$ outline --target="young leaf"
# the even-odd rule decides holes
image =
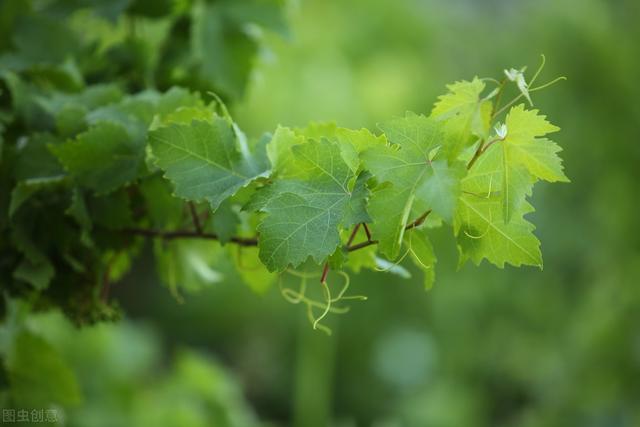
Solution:
[[[296,134],[294,131],[286,127],[278,126],[271,139],[266,147],[267,154],[272,168],[272,172],[274,176],[281,174],[286,173],[287,167],[291,160],[292,155],[291,148],[296,145],[304,143],[306,139],[303,135]]]
[[[379,125],[393,145],[378,145],[364,152],[362,157],[365,166],[379,182],[392,184],[385,184],[373,191],[369,204],[369,209],[373,222],[373,230],[380,243],[380,251],[393,259],[397,256],[409,215],[414,205],[423,210],[432,209],[446,220],[451,221],[459,193],[459,181],[465,172],[463,164],[458,162],[450,164],[445,160],[431,158],[432,151],[442,145],[444,138],[441,123],[429,118],[408,113],[404,118],[397,119]]]
[[[480,96],[485,88],[485,82],[475,77],[472,81],[460,81],[447,85],[448,93],[439,97],[432,110],[430,117],[444,122],[446,131],[450,146],[446,147],[451,159],[455,158],[470,141],[470,137],[474,135],[481,138],[487,135],[490,127],[491,105],[490,101],[483,101]]]
[[[561,160],[557,154],[561,149],[557,144],[542,137],[549,133],[556,132],[559,128],[549,123],[544,116],[538,114],[538,110],[525,110],[524,105],[521,104],[511,109],[506,119],[507,135],[504,143],[509,146],[510,152],[514,161],[526,168],[534,177],[552,182],[569,182],[568,178],[564,174]]]
[[[530,265],[542,268],[542,259],[539,246],[540,242],[532,233],[535,227],[523,218],[524,214],[534,211],[532,207],[525,202],[520,212],[514,215],[509,223],[505,224],[503,220],[502,203],[497,197],[493,196],[488,198],[467,194],[463,194],[460,199],[460,203],[454,227],[458,241],[458,247],[460,255],[460,264],[464,263],[467,259],[471,259],[475,264],[479,264],[483,258],[501,268],[507,263],[517,267],[523,265]]]

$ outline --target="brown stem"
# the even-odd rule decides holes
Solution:
[[[193,202],[189,202],[188,204],[193,224],[198,234],[202,234],[203,230],[200,221],[196,208]]]
[[[346,251],[350,252],[354,251],[373,245],[378,244],[378,240],[368,240],[370,241],[366,241],[350,246],[346,247]]]
[[[200,239],[219,240],[219,237],[213,233],[201,233],[185,230],[171,231],[167,231],[148,229],[129,228],[127,229],[123,229],[122,232],[152,238],[174,239],[181,238],[193,238]],[[232,237],[230,241],[241,246],[257,246],[258,242],[257,238]]]
[[[320,283],[325,284],[326,284],[326,280],[328,275],[329,269],[329,264],[327,261],[324,266],[320,280]]]
[[[414,221],[406,226],[405,229],[406,231],[419,226],[422,225],[428,216],[432,211],[430,208],[429,210],[424,213]]]
[[[357,234],[361,225],[360,223],[355,226],[354,225],[353,231],[352,231],[346,244],[347,247],[351,245]]]
[[[350,245],[349,242],[345,247],[345,251],[350,252],[354,251],[373,245],[380,243],[378,240],[372,240],[370,232],[367,233],[368,240],[354,245]],[[428,216],[432,211],[430,208],[429,210],[425,212],[419,217],[415,220],[405,226],[405,231],[410,230],[423,224]],[[368,229],[366,223],[363,223],[366,232]]]
[[[496,143],[504,140],[504,138],[496,138],[485,144],[482,140],[476,151],[474,155],[470,161],[467,166],[467,170],[470,170],[480,156],[488,150],[492,145]]]
[[[485,141],[481,140],[474,154],[474,155],[467,165],[467,170],[470,170],[480,156],[483,152],[484,142]]]
[[[370,230],[367,224],[366,223],[362,223],[364,229],[367,237],[367,240],[370,241],[372,240],[372,235]]]

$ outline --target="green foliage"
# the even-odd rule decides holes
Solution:
[[[182,348],[178,350],[169,365],[163,360],[161,344],[151,330],[125,321],[118,324],[104,323],[79,330],[56,311],[44,314],[30,314],[27,305],[9,301],[10,310],[5,323],[0,328],[0,352],[6,360],[4,368],[11,389],[0,391],[0,398],[3,408],[40,408],[54,411],[58,420],[65,420],[64,425],[105,427],[114,425],[202,427],[206,426],[245,427],[259,425],[254,415],[246,403],[236,382],[227,374],[219,363],[198,352]]]
[[[196,201],[205,200],[209,202],[213,211],[217,210],[221,203],[260,176],[264,176],[268,168],[263,144],[258,147],[255,154],[249,153],[247,146],[236,137],[232,124],[220,117],[214,116],[211,122],[198,120],[185,124],[174,123],[150,132],[149,143],[155,159],[155,165],[164,171],[166,177],[174,183],[176,195],[187,200]]]
[[[436,256],[425,224],[453,227],[461,262],[486,260],[502,268],[505,264],[543,266],[538,241],[525,215],[534,210],[527,200],[536,180],[565,181],[557,145],[544,137],[558,129],[525,105],[499,104],[504,89],[512,80],[527,99],[539,88],[529,88],[522,72],[487,89],[487,79],[455,82],[436,102],[429,116],[412,113],[381,123],[377,134],[365,129],[345,129],[330,123],[313,123],[301,130],[278,126],[274,132],[253,140],[242,132],[217,94],[209,104],[203,100],[215,91],[231,105],[244,93],[259,43],[255,26],[285,34],[279,1],[235,1],[179,3],[167,8],[145,2],[100,3],[87,8],[83,2],[53,2],[39,7],[8,2],[10,13],[3,15],[2,32],[13,35],[1,50],[2,78],[2,187],[11,189],[6,210],[2,213],[0,283],[5,293],[64,308],[77,322],[89,322],[115,316],[108,295],[109,287],[129,270],[150,239],[159,277],[177,298],[223,279],[222,271],[232,264],[253,290],[266,291],[279,274],[319,279],[323,287],[320,300],[310,298],[301,290],[294,299],[306,303],[315,328],[327,313],[345,311],[337,304],[347,298],[348,278],[340,292],[330,287],[340,270],[374,269],[409,276],[400,264],[408,256],[424,274],[425,288],[433,286]],[[23,345],[40,345],[27,336]],[[504,126],[497,121],[507,111]],[[49,39],[46,50],[39,40]]]

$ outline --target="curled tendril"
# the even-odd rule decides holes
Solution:
[[[544,89],[560,81],[563,81],[568,79],[564,76],[560,76],[551,81],[537,87],[529,89],[529,92],[533,92]]]
[[[224,102],[216,93],[212,91],[209,91],[206,93],[213,97],[218,106],[219,106],[224,117],[229,120],[232,121],[231,115],[230,114],[225,103]]]
[[[350,285],[350,277],[345,273],[339,270],[337,273],[344,277],[344,282],[336,296],[332,297],[330,289],[326,281],[321,283],[323,294],[323,301],[314,300],[306,295],[308,279],[319,277],[315,275],[303,273],[292,270],[286,270],[287,273],[300,278],[300,286],[298,290],[290,288],[284,287],[282,283],[283,274],[279,278],[279,288],[284,299],[293,304],[297,304],[302,303],[306,305],[308,318],[314,329],[322,331],[330,335],[332,332],[330,328],[320,322],[330,313],[337,314],[345,314],[350,310],[350,306],[336,306],[335,303],[350,300],[358,300],[363,301],[367,299],[365,296],[357,295],[345,295]],[[322,310],[320,314],[317,318],[314,313],[314,309]]]
[[[463,230],[464,234],[468,237],[472,239],[480,239],[484,237],[488,233],[490,228],[490,224],[492,224],[492,216],[491,211],[489,211],[489,215],[488,224],[486,229],[481,235],[477,236],[472,235],[465,230]]]
[[[498,80],[494,78],[488,77],[484,77],[479,79],[482,81],[488,81],[493,83],[497,85],[498,86],[500,86],[502,83]]]
[[[325,280],[321,282],[321,283],[326,303],[326,306],[324,310],[320,315],[313,323],[313,329],[318,329],[318,326],[323,319],[324,319],[331,309],[332,300],[330,290]]]
[[[321,275],[316,273],[310,273],[302,272],[290,269],[287,269],[286,272],[291,275],[297,277],[310,279],[317,278],[321,277]]]
[[[544,54],[541,54],[541,62],[538,68],[531,79],[529,83],[529,85],[532,85],[540,74],[544,67],[546,63],[546,58]]]
[[[566,76],[561,76],[556,78],[551,81],[536,87],[531,87],[536,80],[540,74],[544,67],[546,63],[546,57],[543,55],[541,55],[541,62],[538,68],[534,74],[532,78],[526,86],[528,94],[529,93],[535,92],[546,88],[560,81],[567,80]],[[498,110],[492,114],[492,119],[502,113],[525,95],[521,93],[505,105]]]
[[[480,234],[482,235],[476,236],[472,235],[465,230],[463,230],[464,234],[468,237],[472,239],[482,239],[488,233],[489,229],[489,227],[488,226],[484,233]]]
[[[403,261],[410,252],[411,251],[411,247],[409,245],[409,247],[400,258],[396,261],[392,263],[387,267],[386,268],[374,267],[375,271],[383,272],[387,272],[396,267]]]

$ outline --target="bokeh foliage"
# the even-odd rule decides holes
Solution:
[[[334,120],[344,126],[369,126],[406,110],[427,111],[435,96],[452,80],[499,73],[506,64],[535,66],[539,53],[548,55],[548,73],[568,75],[568,81],[535,99],[564,130],[560,139],[573,185],[542,187],[534,200],[540,211],[534,215],[545,254],[545,271],[507,269],[506,274],[488,266],[456,271],[455,248],[444,245],[438,266],[439,283],[426,295],[417,276],[414,283],[363,273],[352,285],[370,296],[369,302],[355,306],[344,322],[332,324],[336,333],[330,340],[313,334],[296,307],[289,307],[274,289],[261,299],[235,283],[240,278],[225,270],[226,282],[180,305],[147,282],[154,282],[152,265],[133,272],[116,291],[131,316],[153,320],[169,348],[185,344],[209,348],[237,373],[260,418],[284,425],[479,426],[632,426],[640,422],[640,337],[639,333],[640,229],[635,213],[640,156],[638,125],[640,90],[636,82],[640,67],[637,47],[640,6],[634,0],[532,1],[393,1],[308,1],[293,14],[290,41],[266,35],[271,54],[266,54],[243,103],[236,108],[241,126],[254,135],[278,123],[300,127],[310,120]],[[150,338],[123,337],[128,361],[142,360],[135,374],[125,379],[131,395],[145,395],[145,386],[134,380],[153,364],[133,356],[133,344]],[[44,336],[65,353],[72,349],[57,328],[75,337],[68,327],[52,321]],[[173,399],[156,390],[146,403],[156,408]],[[149,78],[144,66],[150,58],[131,68],[141,83]],[[118,357],[108,338],[95,336],[90,339],[110,348],[103,357]],[[76,84],[66,70],[43,70],[60,76],[62,85]],[[90,411],[102,397],[89,393],[82,405]],[[81,370],[72,364],[81,385],[96,373]],[[215,89],[232,93],[233,82],[221,81]],[[154,77],[159,84],[181,74]],[[76,358],[89,357],[82,346]],[[119,389],[105,392],[117,400]],[[49,49],[41,55],[55,55],[55,49]],[[170,425],[165,417],[155,425]],[[115,373],[104,381],[117,381]]]

